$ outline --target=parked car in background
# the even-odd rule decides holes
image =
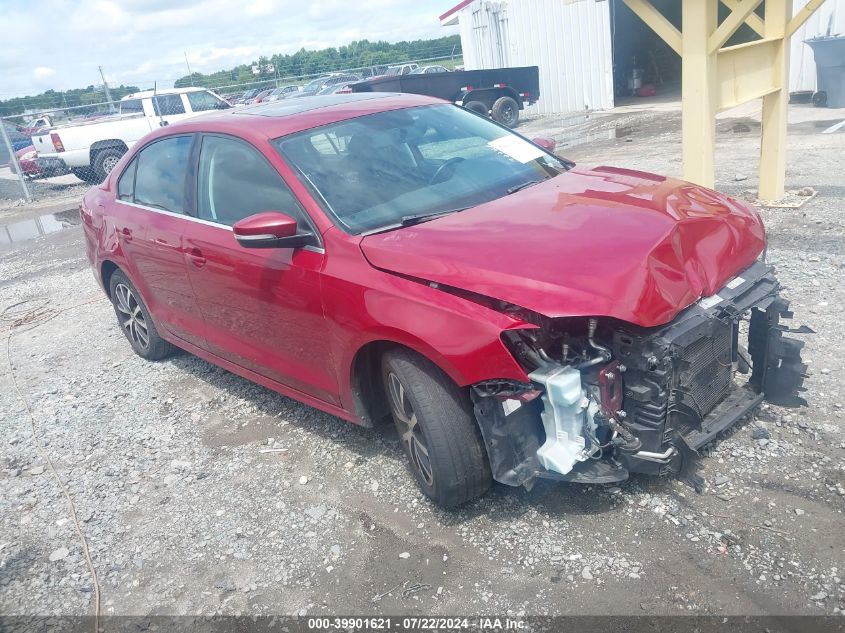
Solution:
[[[266,89],[257,93],[249,102],[249,103],[253,104],[257,103],[261,103],[269,96],[273,89]]]
[[[383,75],[389,67],[388,65],[375,65],[377,66],[372,66],[361,69],[360,74],[361,78],[364,79],[370,78]]]
[[[52,127],[53,124],[52,119],[49,115],[41,115],[32,120],[18,130],[22,133],[30,137],[46,128]]]
[[[442,100],[411,94],[351,94],[258,105],[185,121],[154,131],[124,155],[103,185],[86,192],[81,208],[87,255],[131,348],[144,359],[158,360],[180,347],[237,374],[354,423],[372,427],[392,417],[412,473],[423,492],[441,506],[455,506],[485,493],[493,480],[530,489],[538,478],[597,485],[621,481],[636,473],[692,477],[698,450],[763,402],[795,403],[807,368],[779,319],[791,316],[771,266],[758,259],[767,243],[760,215],[744,202],[694,184],[630,169],[576,166],[508,129]]]
[[[320,92],[316,93],[321,96],[335,94],[348,94],[353,93],[348,83],[337,83],[339,84],[330,85],[324,88]]]
[[[361,80],[360,76],[349,74],[341,74],[337,73],[323,76],[316,79],[303,86],[302,90],[291,95],[290,98],[299,98],[318,94],[322,90],[331,86],[335,86],[340,84],[347,85]]]
[[[449,69],[441,65],[435,65],[429,66],[421,67],[411,73],[412,74],[431,74],[436,73],[451,72]]]
[[[287,85],[285,86],[279,87],[273,90],[264,101],[267,102],[271,102],[283,99],[295,93],[299,92],[301,86],[295,85]]]
[[[260,92],[256,89],[251,89],[243,92],[235,101],[233,105],[237,105],[249,103],[251,99],[252,99]]]
[[[37,155],[34,146],[30,146],[19,149],[15,153],[17,160],[17,164],[20,168],[20,173],[28,178],[34,179],[43,175],[35,160]],[[13,173],[18,173],[15,161],[9,161],[8,166]]]
[[[204,112],[231,108],[232,106],[211,91],[201,88],[185,88],[153,91],[145,91],[125,96],[119,103],[119,115],[82,122],[75,122],[52,128],[31,138],[38,155],[38,161],[51,169],[64,165],[77,177],[87,182],[95,183],[102,182],[120,158],[139,139],[152,130]]]
[[[15,125],[7,121],[3,121],[4,128],[15,152],[32,145],[30,135],[23,132]],[[2,151],[6,152],[6,159],[8,159],[8,150],[0,138],[0,147],[2,147]]]
[[[408,64],[396,65],[388,67],[383,76],[390,76],[407,75],[412,74],[418,70],[419,70],[419,65],[415,63],[410,63]]]
[[[53,162],[39,162],[37,158],[37,152],[31,144],[30,146],[17,150],[16,154],[17,160],[17,164],[20,168],[20,171],[26,178],[33,179],[63,175],[69,172],[66,166]],[[10,162],[8,166],[14,174],[18,172],[14,162]]]

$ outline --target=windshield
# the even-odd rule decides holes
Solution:
[[[460,210],[494,200],[525,186],[550,178],[566,170],[568,165],[512,132],[462,108],[451,105],[434,105],[382,112],[319,127],[273,141],[281,153],[340,227],[353,234],[396,227],[411,219]]]

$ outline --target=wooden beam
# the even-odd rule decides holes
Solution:
[[[822,4],[825,0],[809,0],[805,6],[793,17],[791,19],[786,26],[786,32],[785,37],[788,38],[792,36]]]
[[[765,200],[775,200],[784,196],[786,161],[788,81],[790,49],[789,41],[784,35],[793,13],[793,0],[766,0],[766,37],[774,39],[777,44],[769,60],[773,83],[777,90],[763,96],[760,171],[758,198]]]
[[[745,20],[746,24],[760,36],[763,37],[765,30],[763,19],[756,13],[751,13]],[[740,5],[740,0],[720,0],[724,5],[733,11],[737,9]]]
[[[740,3],[731,12],[712,34],[709,38],[708,43],[708,49],[711,54],[719,50],[725,43],[732,36],[763,1],[764,0],[740,0]]]
[[[684,179],[712,189],[715,179],[715,118],[717,107],[717,57],[707,51],[708,38],[717,28],[718,1],[682,0],[683,39],[682,74],[682,150]]]
[[[780,50],[782,38],[770,38],[724,48],[717,52],[717,108],[723,111],[754,99],[760,98],[777,91],[780,85],[777,81],[773,69],[773,61]]]
[[[641,19],[679,55],[683,55],[682,33],[659,11],[653,6],[649,0],[623,0],[628,7]]]

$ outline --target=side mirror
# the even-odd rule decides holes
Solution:
[[[552,139],[547,138],[543,137],[538,137],[533,139],[532,138],[532,142],[545,150],[550,153],[554,153],[556,146],[556,142]]]
[[[233,234],[240,245],[246,248],[299,248],[313,243],[313,234],[309,232],[297,233],[297,221],[284,213],[273,211],[268,211],[253,215],[236,222],[233,226]]]

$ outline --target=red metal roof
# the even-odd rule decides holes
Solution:
[[[475,0],[464,0],[453,7],[440,16],[441,21],[467,6]]]

